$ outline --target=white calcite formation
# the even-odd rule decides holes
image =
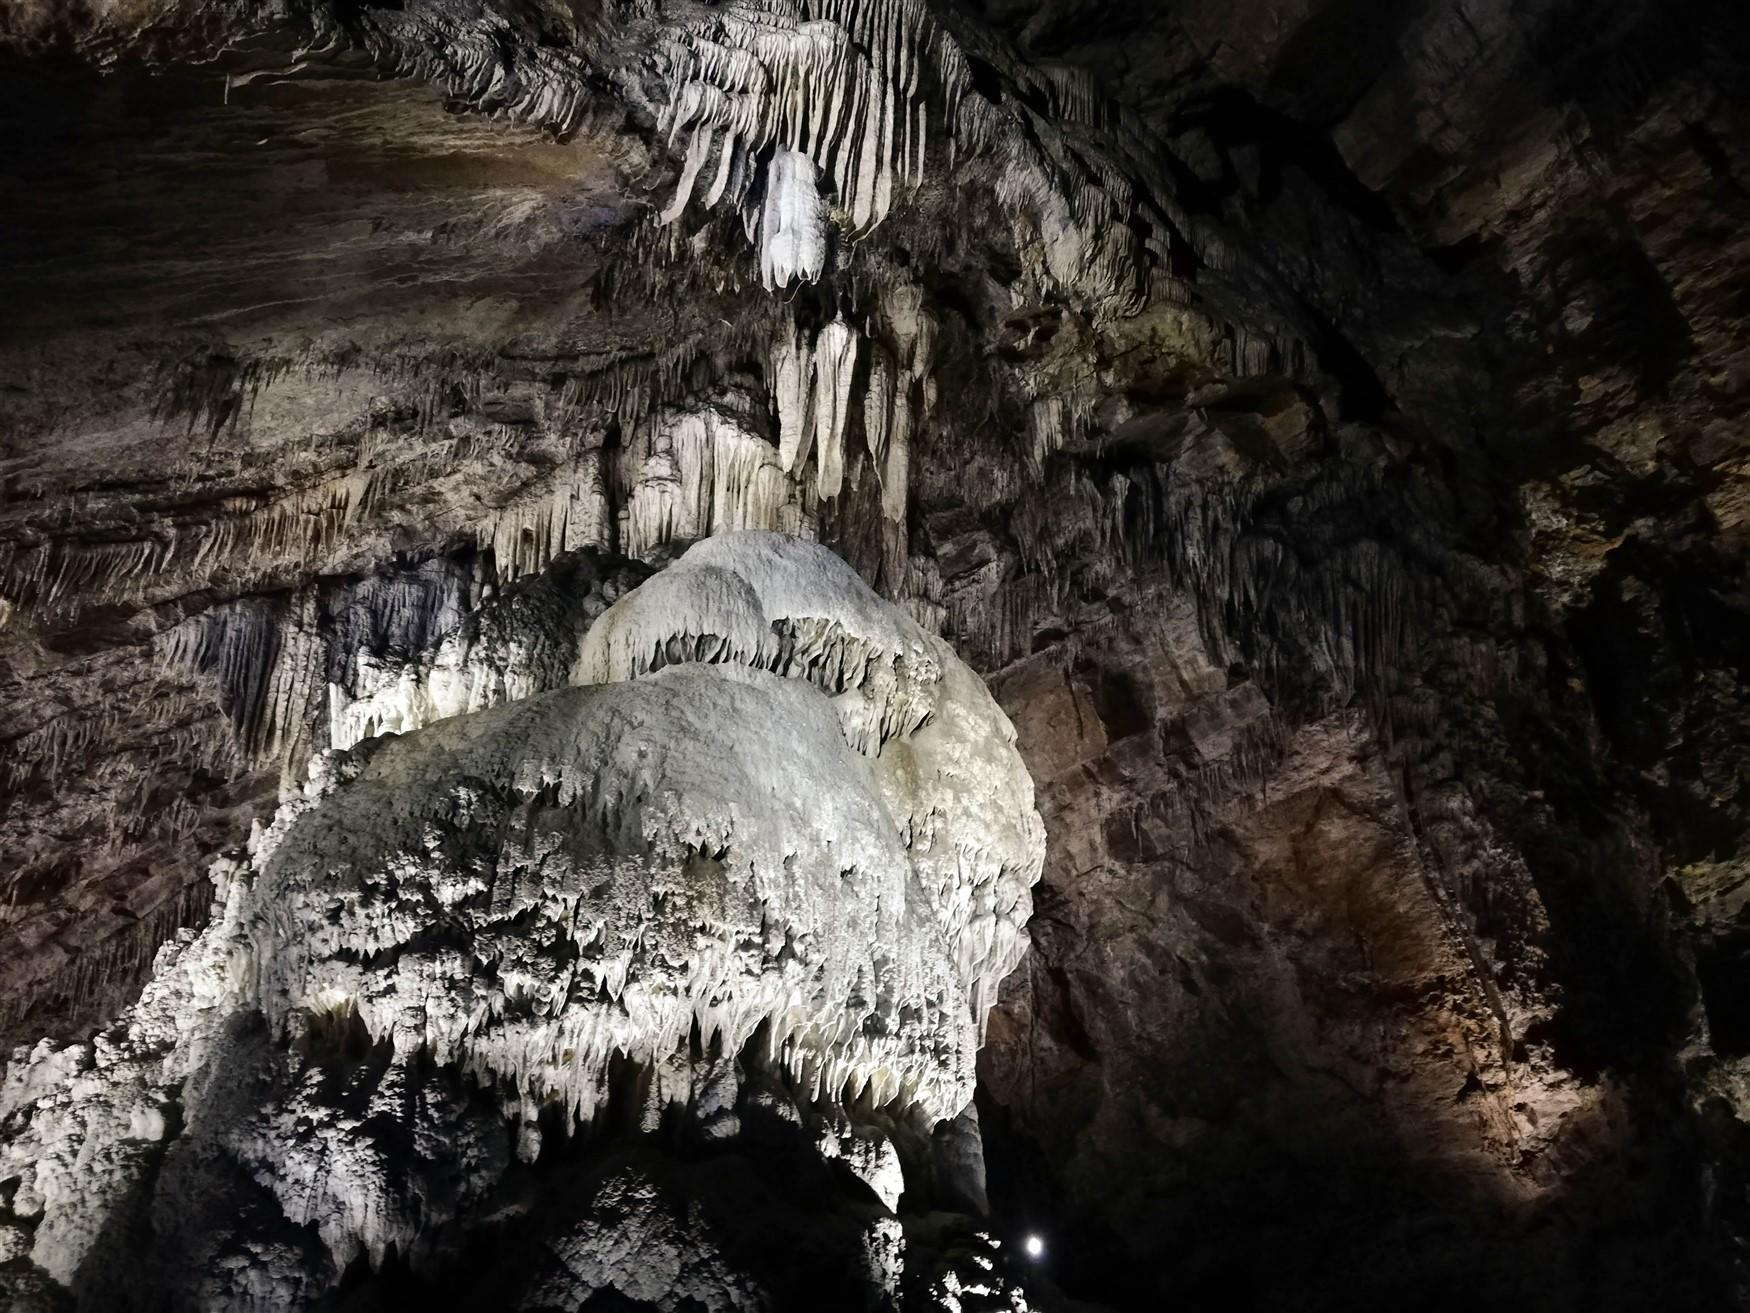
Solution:
[[[914,285],[888,291],[866,330],[859,330],[841,315],[812,333],[794,324],[780,325],[770,346],[768,375],[773,412],[779,434],[778,465],[793,481],[810,488],[818,501],[841,496],[854,452],[848,445],[854,434],[853,416],[860,420],[871,466],[880,487],[883,516],[892,525],[904,525],[908,500],[912,438],[917,423],[935,407],[934,385],[929,373],[935,347],[935,322]],[[860,396],[854,384],[865,356],[869,359]],[[804,478],[811,454],[815,460],[811,483]]]
[[[381,734],[408,732],[437,720],[464,715],[561,687],[567,682],[583,633],[638,577],[630,567],[600,575],[592,568],[528,579],[509,585],[471,611],[429,615],[414,611],[412,633],[380,632],[393,626],[394,613],[377,626],[363,625],[331,634],[326,688],[329,747],[344,749]],[[380,599],[352,596],[343,603],[342,618],[359,616]]]
[[[512,700],[316,757],[305,791],[251,839],[246,857],[214,869],[221,896],[213,922],[166,947],[141,1002],[92,1043],[17,1052],[0,1093],[0,1180],[17,1182],[0,1216],[9,1245],[54,1280],[92,1293],[92,1253],[171,1177],[194,1199],[208,1178],[247,1179],[251,1208],[155,1222],[205,1307],[297,1307],[329,1287],[355,1258],[422,1260],[437,1228],[481,1205],[517,1155],[535,1159],[545,1127],[588,1124],[608,1108],[626,1070],[642,1071],[639,1117],[647,1128],[678,1106],[719,1135],[735,1134],[736,1083],[753,1070],[788,1086],[799,1106],[926,1129],[969,1104],[985,1013],[1020,954],[1044,837],[1010,726],[978,679],[944,645],[873,594],[828,550],[774,533],[711,537],[603,613],[577,648],[568,686],[526,696],[514,682],[495,687]],[[902,1185],[892,1147],[850,1134],[844,1121],[832,1148],[891,1208]]]
[[[866,590],[852,569],[824,548],[775,535],[754,534],[702,541],[678,563],[611,607],[584,640],[573,679],[580,684],[633,679],[678,662],[733,663],[806,680],[831,697],[845,743],[872,758],[883,802],[908,839],[908,857],[945,934],[963,986],[981,1019],[1025,948],[1024,925],[1044,843],[1024,767],[1012,747],[1012,730],[979,681],[945,643]]]
[[[825,203],[819,192],[817,169],[812,159],[798,151],[779,149],[769,166],[768,181],[758,224],[762,282],[769,291],[785,287],[797,280],[816,283],[825,269],[827,246]]]
[[[610,1058],[619,1053],[654,1065],[662,1081],[695,1028],[704,1046],[736,1054],[764,1027],[767,1051],[824,1098],[916,1101],[932,1117],[952,1115],[970,1095],[975,1018],[947,953],[878,948],[935,943],[929,903],[915,891],[904,847],[864,760],[845,743],[831,706],[806,684],[740,668],[693,665],[607,688],[567,689],[375,743],[375,750],[340,764],[353,778],[305,815],[287,816],[258,850],[248,931],[258,1003],[287,1036],[355,1011],[370,1035],[497,1083],[531,1115],[555,1101],[585,1121],[606,1098]]]
[[[678,219],[703,179],[710,178],[702,199],[707,208],[725,201],[740,208],[750,236],[760,248],[763,281],[770,289],[819,278],[825,263],[826,197],[830,192],[849,232],[865,233],[885,219],[899,193],[922,183],[930,129],[944,131],[970,81],[964,56],[944,34],[924,0],[735,0],[709,10],[709,18],[671,31],[671,93],[665,115],[671,137],[687,134],[688,144],[680,179],[663,221]]]
[[[863,338],[840,317],[822,327],[815,344],[815,394],[814,403],[818,457],[817,487],[822,498],[838,496],[842,488],[845,464],[845,433],[849,417],[852,382]]]
[[[750,401],[738,395],[716,402],[662,411],[633,433],[620,455],[619,485],[627,490],[619,519],[621,551],[639,560],[653,559],[660,547],[748,529],[801,533],[812,525],[812,500],[799,480],[787,477],[777,449],[751,427]]]
[[[814,440],[813,418],[811,413],[814,354],[812,338],[796,326],[787,325],[778,331],[772,343],[769,374],[772,401],[779,434],[779,462],[786,472],[797,472],[809,456]]]
[[[1135,315],[1150,299],[1151,267],[1171,255],[1166,241],[1134,232],[1130,219],[1146,212],[1148,226],[1187,226],[1163,178],[1157,189],[1167,200],[1140,193],[1132,178],[1157,178],[1159,148],[1107,102],[1086,72],[1065,68],[1010,67],[1030,94],[997,103],[975,90],[968,53],[942,26],[926,0],[729,0],[665,28],[668,92],[659,109],[671,141],[687,140],[678,185],[659,221],[672,225],[696,196],[707,209],[723,205],[736,209],[759,256],[762,283],[771,291],[820,280],[828,268],[831,233],[854,239],[878,227],[902,198],[922,185],[928,169],[979,156],[1033,280],[1082,293],[1104,315]],[[973,52],[1009,67],[1000,52],[987,48]]]

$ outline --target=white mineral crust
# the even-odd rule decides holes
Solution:
[[[292,1224],[317,1228],[325,1258],[278,1249],[249,1275],[269,1304],[328,1281],[357,1255],[418,1254],[423,1233],[462,1210],[508,1168],[507,1137],[457,1099],[442,1073],[467,1072],[520,1125],[519,1152],[533,1154],[544,1108],[585,1123],[607,1104],[611,1063],[645,1065],[655,1109],[679,1103],[721,1119],[732,1104],[737,1054],[787,1076],[806,1101],[933,1124],[969,1103],[985,1013],[1021,952],[1044,836],[1010,726],[981,683],[944,644],[881,600],[825,548],[767,532],[712,537],[607,610],[584,638],[566,686],[318,756],[305,791],[252,838],[247,859],[214,868],[221,895],[213,922],[165,947],[141,1001],[92,1043],[18,1051],[0,1088],[0,1181],[16,1180],[5,1243],[58,1281],[71,1282],[168,1136],[217,1141]],[[371,1084],[336,1090],[319,1055],[350,1033],[391,1055]],[[840,1146],[889,1205],[901,1189],[890,1148]],[[413,1166],[391,1167],[383,1135],[411,1136]]]

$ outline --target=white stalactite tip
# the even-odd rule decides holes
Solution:
[[[827,245],[826,209],[818,187],[818,169],[809,157],[797,151],[779,149],[768,167],[764,203],[760,229],[762,282],[769,291],[785,288],[795,281],[817,282],[825,268]]]

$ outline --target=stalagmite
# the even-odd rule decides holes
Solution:
[[[858,1105],[923,1132],[969,1105],[977,1046],[996,987],[1018,960],[1044,836],[1010,726],[976,676],[823,548],[771,533],[713,536],[604,613],[579,647],[570,687],[524,697],[314,759],[307,788],[252,837],[246,857],[216,865],[217,914],[204,931],[178,934],[137,1006],[92,1043],[19,1052],[0,1091],[0,1178],[16,1184],[9,1207],[32,1218],[28,1260],[53,1279],[71,1284],[108,1237],[148,1224],[176,1261],[177,1288],[231,1290],[230,1247],[253,1246],[259,1260],[242,1271],[273,1307],[308,1307],[355,1261],[426,1263],[446,1226],[466,1226],[520,1156],[539,1157],[542,1126],[590,1122],[612,1101],[616,1063],[650,1072],[643,1123],[653,1130],[671,1105],[715,1117],[741,1074],[791,1082],[803,1112],[831,1128],[833,1150],[892,1207],[902,1186],[892,1147],[837,1122]],[[173,1162],[219,1164],[189,1177],[157,1174],[165,1142]],[[242,1178],[256,1201],[240,1213],[230,1204]],[[274,1252],[289,1225],[307,1238]]]

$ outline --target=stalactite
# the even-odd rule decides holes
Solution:
[[[672,33],[670,95],[665,121],[670,137],[691,133],[680,182],[661,219],[672,223],[683,212],[715,146],[717,160],[706,206],[735,191],[729,180],[752,172],[745,162],[776,148],[751,201],[759,209],[749,233],[761,247],[762,276],[768,288],[819,278],[824,266],[824,222],[820,182],[829,184],[853,234],[867,233],[886,218],[901,187],[922,185],[932,102],[943,124],[952,123],[971,81],[967,62],[921,0],[809,0],[797,5],[725,4],[702,23]]]
[[[612,545],[607,490],[600,449],[587,452],[497,510],[476,535],[482,546],[490,546],[501,579],[514,579],[541,571],[560,555],[586,547],[606,547]]]
[[[864,416],[864,432],[868,452],[877,469],[883,468],[894,426],[895,386],[894,370],[889,350],[880,341],[872,341],[871,346],[871,361],[865,395]]]
[[[783,507],[797,500],[799,494],[793,483],[786,478],[771,443],[737,426],[720,426],[716,432],[717,442],[711,503],[711,533],[781,528]]]
[[[814,410],[818,467],[817,487],[822,497],[837,497],[843,485],[846,431],[849,419],[852,382],[858,360],[862,336],[840,316],[822,328],[815,345],[815,379]]]
[[[807,282],[818,281],[826,262],[826,228],[824,207],[818,192],[816,167],[807,156],[795,151],[779,150],[771,161],[758,237],[762,281],[768,290],[781,289],[798,279]]]
[[[76,1011],[102,1000],[114,1000],[135,988],[161,948],[181,931],[204,923],[213,901],[213,886],[209,880],[197,877],[93,944],[77,949],[53,972],[32,982],[31,997],[0,1002],[0,1016],[11,1022],[28,1003]]]
[[[415,8],[403,10],[373,10],[348,27],[350,35],[361,41],[382,68],[442,86],[453,98],[570,136],[588,123],[591,107],[590,53],[599,46],[606,32],[599,21],[575,23],[572,41],[563,45],[526,45],[513,40],[508,20],[489,11],[477,11],[472,22],[458,22],[452,10]]]
[[[798,325],[787,324],[776,334],[771,350],[771,389],[780,438],[780,462],[786,473],[797,475],[809,456],[815,433],[815,422],[812,415],[815,364],[813,342]]]
[[[278,598],[244,600],[213,607],[167,632],[159,647],[166,667],[212,678],[245,760],[279,763],[282,780],[288,787],[296,783],[312,748],[309,728],[317,702],[323,658],[318,632],[314,589],[306,588]]]
[[[445,558],[348,587],[325,599],[330,617],[326,668],[329,745],[340,750],[381,734],[410,732],[435,721],[477,711],[563,686],[575,660],[578,642],[590,623],[645,572],[639,566],[586,550],[569,556],[544,573],[501,585],[484,597],[476,572]]]
[[[911,387],[909,382],[898,390],[894,398],[886,454],[882,466],[882,490],[881,501],[884,518],[891,523],[904,524],[908,504],[911,451],[912,409]]]

